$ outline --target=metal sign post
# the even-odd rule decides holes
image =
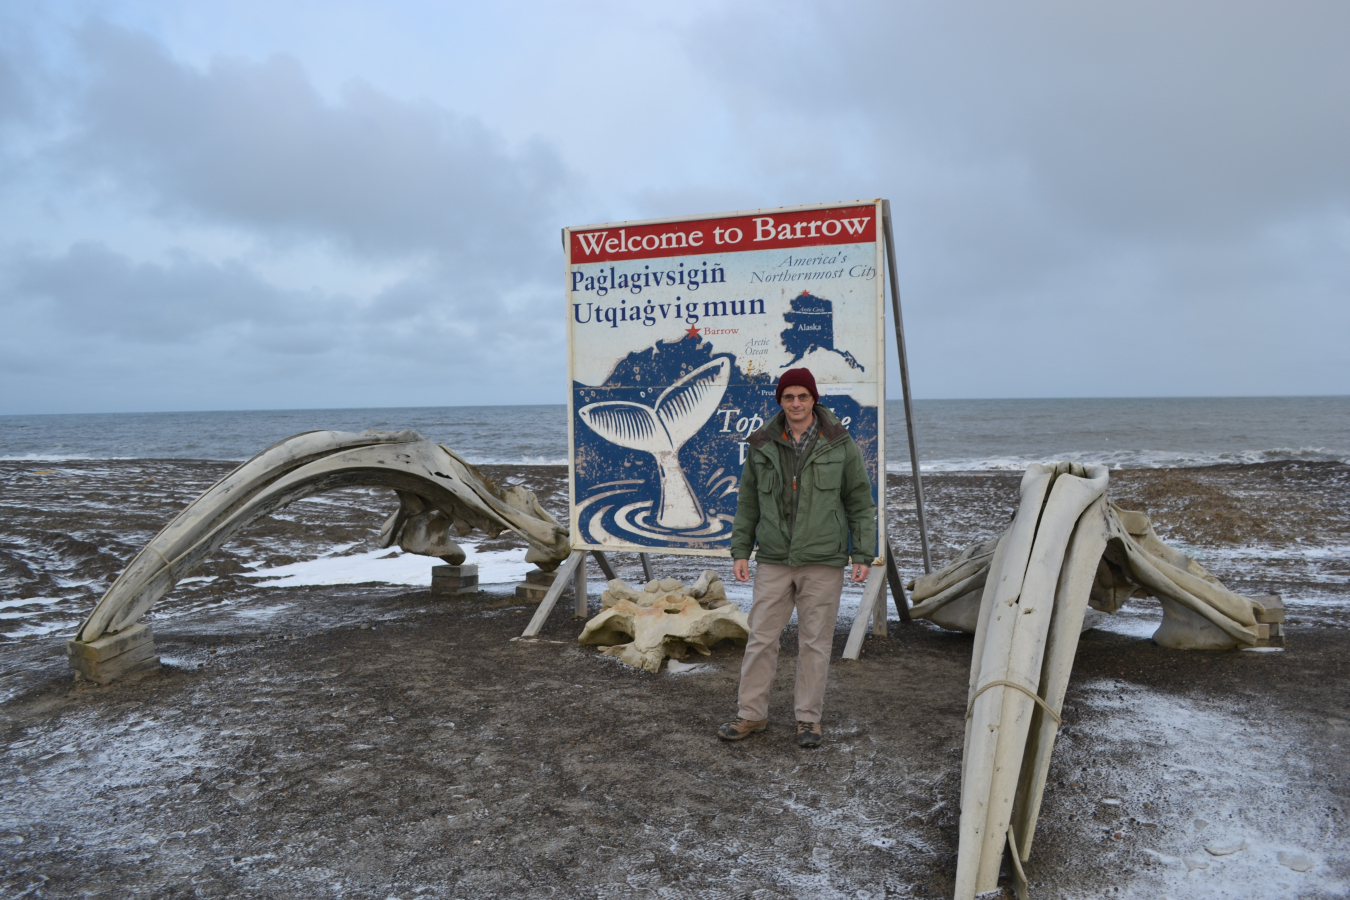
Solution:
[[[900,372],[910,459],[915,492],[917,515],[925,573],[932,573],[932,564],[926,526],[922,485],[915,433],[914,419],[898,283],[892,223],[889,200],[882,200],[884,238]]]

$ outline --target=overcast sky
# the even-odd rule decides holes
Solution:
[[[1348,394],[1350,381],[1350,3],[1335,2],[923,3],[617,3],[263,2],[7,2],[0,7],[0,413],[556,403],[566,400],[561,226],[882,196],[892,199],[913,386],[919,398]]]

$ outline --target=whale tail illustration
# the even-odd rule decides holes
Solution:
[[[657,463],[661,489],[661,498],[656,521],[661,527],[676,529],[693,528],[704,524],[704,515],[678,460],[679,449],[702,428],[715,412],[729,384],[732,364],[728,358],[721,357],[699,367],[678,380],[659,395],[652,407],[625,401],[608,401],[591,404],[578,410],[579,417],[601,437],[619,446],[653,454]]]

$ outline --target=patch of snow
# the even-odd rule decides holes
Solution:
[[[243,607],[232,610],[232,614],[239,618],[258,622],[270,620],[279,614],[292,608],[292,604],[283,603],[264,607]]]
[[[19,639],[28,637],[43,636],[59,631],[72,630],[80,620],[78,617],[47,622],[29,622],[14,630],[2,632],[5,637],[12,639]]]
[[[63,598],[57,597],[32,597],[28,598],[24,598],[4,600],[0,600],[0,609],[7,609],[15,607],[24,607],[32,605],[48,606],[52,606],[60,603]],[[15,614],[0,614],[0,619],[17,617]]]
[[[431,583],[431,568],[439,562],[433,558],[409,554],[390,557],[388,549],[379,549],[345,556],[332,555],[246,573],[245,577],[263,579],[262,584],[269,587],[290,587],[372,583],[380,583],[429,587]]]
[[[667,672],[672,675],[684,675],[711,672],[715,667],[709,664],[703,663],[685,663],[675,659],[669,659],[667,663]]]
[[[1123,609],[1114,615],[1106,615],[1093,627],[1097,630],[1146,640],[1150,640],[1161,624],[1161,609],[1155,609],[1151,614],[1145,615],[1127,609]]]
[[[1343,559],[1350,558],[1350,545],[1332,545],[1271,547],[1259,545],[1248,545],[1233,547],[1196,549],[1188,547],[1182,548],[1198,559],[1206,560],[1213,559],[1236,560],[1261,559],[1300,560]]]
[[[1080,738],[1068,736],[1065,748],[1080,741],[1093,760],[1136,759],[1137,763],[1111,772],[1119,804],[1106,815],[1120,818],[1110,826],[1138,851],[1157,864],[1120,877],[1113,897],[1188,900],[1231,898],[1270,900],[1350,895],[1350,883],[1341,875],[1350,861],[1350,846],[1314,811],[1340,805],[1318,778],[1316,762],[1304,749],[1309,741],[1287,720],[1236,715],[1220,701],[1196,700],[1102,678],[1081,688],[1081,702],[1096,715],[1084,715]],[[1085,799],[1084,814],[1102,808],[1099,799]],[[1160,827],[1146,827],[1145,818]]]
[[[525,581],[525,574],[536,566],[524,561],[525,550],[479,551],[470,545],[463,545],[467,555],[466,563],[479,566],[479,585],[519,583]]]
[[[443,564],[439,559],[387,549],[379,549],[342,555],[340,549],[320,558],[245,573],[244,577],[261,579],[260,584],[269,587],[291,587],[375,583],[427,587],[431,585],[432,567]],[[479,566],[479,584],[520,583],[533,565],[524,561],[525,550],[478,551],[473,545],[461,544],[467,555],[466,563]]]

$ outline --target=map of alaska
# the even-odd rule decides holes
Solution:
[[[782,316],[789,326],[781,335],[782,346],[793,356],[784,368],[798,362],[811,352],[817,350],[829,351],[842,357],[850,367],[861,371],[865,368],[848,352],[834,347],[832,302],[803,291],[800,295],[791,300],[791,310]]]

